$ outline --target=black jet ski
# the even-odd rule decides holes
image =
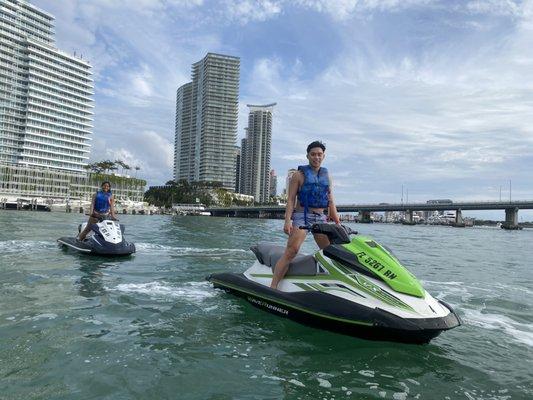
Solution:
[[[312,255],[298,255],[289,266],[288,272],[276,290],[269,287],[272,279],[274,266],[284,252],[285,247],[262,243],[251,248],[256,257],[254,264],[243,273],[215,273],[207,278],[215,287],[244,298],[253,305],[267,311],[311,326],[373,340],[384,340],[408,343],[427,343],[442,332],[461,325],[460,319],[449,305],[432,297],[421,285],[419,281],[402,265],[389,249],[385,248],[369,237],[358,235],[343,225],[315,224],[308,228],[311,232],[328,235],[331,245]]]
[[[91,225],[91,230],[83,241],[78,240],[77,237],[61,237],[56,241],[67,248],[71,248],[83,253],[100,255],[105,256],[111,256],[130,255],[136,251],[134,244],[127,242],[124,238],[124,232],[125,228],[123,224],[119,224],[117,220],[103,219],[97,223]],[[79,233],[84,230],[87,222],[78,226]]]

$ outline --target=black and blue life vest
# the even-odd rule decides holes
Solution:
[[[327,208],[329,204],[330,182],[327,169],[322,167],[316,173],[310,165],[306,165],[304,166],[299,166],[298,170],[302,172],[304,176],[304,183],[300,188],[298,194],[298,199],[300,203],[304,208],[304,216],[305,222],[307,225],[307,213],[309,208]]]
[[[106,213],[110,210],[110,199],[112,195],[111,191],[105,192],[101,190],[99,190],[96,194],[94,207],[95,211],[96,211],[101,214]]]

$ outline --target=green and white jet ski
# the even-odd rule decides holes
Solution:
[[[313,233],[327,234],[331,244],[313,255],[297,255],[290,265],[286,276],[280,283],[277,290],[270,288],[274,266],[284,252],[285,247],[263,243],[251,248],[257,259],[251,267],[243,273],[215,273],[206,278],[216,287],[244,298],[256,307],[310,326],[373,340],[384,340],[408,343],[427,343],[444,331],[459,326],[462,322],[449,305],[432,297],[390,251],[369,237],[357,235],[346,226],[321,223],[307,228]]]

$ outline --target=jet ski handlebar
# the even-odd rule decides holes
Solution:
[[[327,236],[329,240],[332,244],[337,244],[350,243],[350,239],[349,235],[354,235],[358,233],[357,231],[353,231],[351,228],[341,224],[315,223],[315,224],[304,226],[298,227],[301,229],[307,230],[315,234],[323,234]]]
[[[85,215],[99,219],[98,220],[98,222],[101,222],[105,220],[117,221],[118,223],[119,219],[115,217],[115,218],[112,217],[107,215],[101,216],[97,216],[93,214],[85,214]]]

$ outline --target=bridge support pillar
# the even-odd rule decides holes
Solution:
[[[461,209],[457,209],[456,211],[456,215],[454,223],[452,225],[456,227],[465,227],[465,223],[463,218],[462,215]]]
[[[509,208],[505,209],[505,221],[501,226],[501,228],[510,230],[514,230],[521,229],[518,224],[518,208],[514,207],[515,208]]]
[[[360,223],[371,223],[372,221],[370,217],[370,211],[359,211],[359,215],[358,213],[359,218],[358,218]]]
[[[413,218],[413,211],[411,210],[406,210],[404,213],[404,218],[402,222],[403,225],[415,225],[416,223]]]

